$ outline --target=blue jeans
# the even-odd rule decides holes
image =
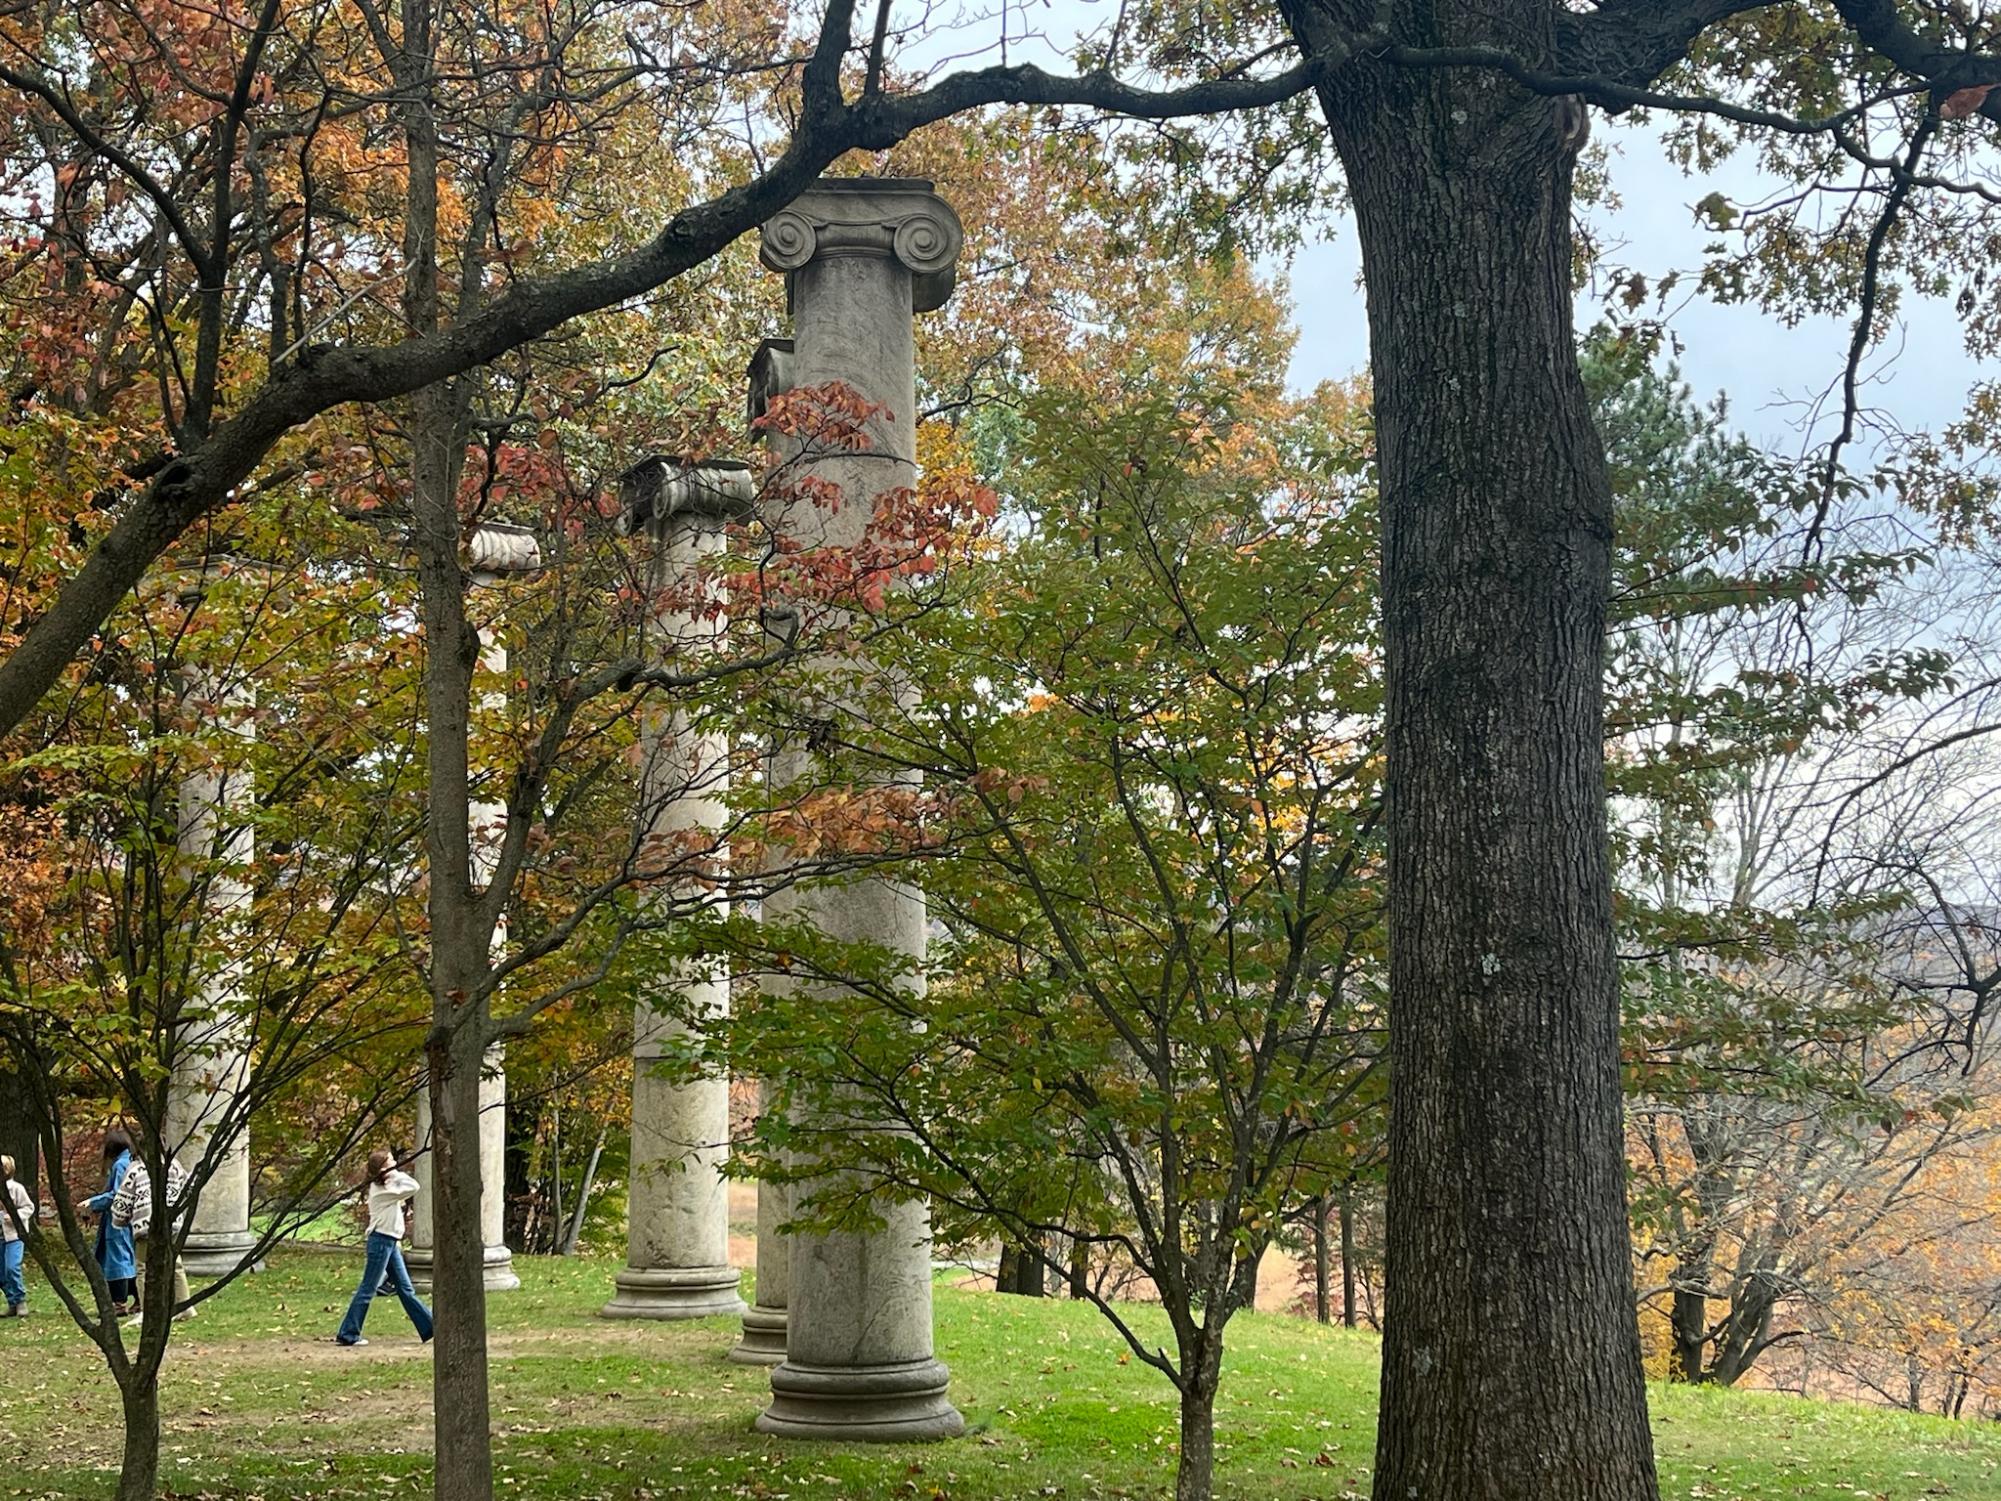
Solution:
[[[366,1260],[363,1275],[341,1325],[337,1338],[340,1343],[350,1345],[360,1339],[369,1307],[386,1274],[390,1277],[402,1306],[422,1340],[429,1341],[433,1333],[432,1313],[417,1296],[396,1238],[372,1231],[367,1237]]]
[[[0,1290],[4,1290],[5,1303],[10,1309],[25,1305],[26,1291],[22,1270],[25,1248],[23,1240],[15,1239],[0,1244]]]

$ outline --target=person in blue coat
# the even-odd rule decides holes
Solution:
[[[84,1201],[78,1208],[99,1216],[94,1253],[109,1287],[116,1315],[123,1316],[130,1311],[135,1298],[136,1261],[132,1230],[112,1224],[111,1205],[134,1161],[132,1139],[123,1129],[114,1127],[106,1133],[102,1151],[108,1175],[104,1191]]]

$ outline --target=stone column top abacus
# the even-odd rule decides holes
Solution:
[[[622,508],[615,527],[621,535],[633,535],[650,526],[657,531],[679,516],[699,517],[721,523],[746,519],[753,513],[758,486],[751,467],[746,461],[721,458],[698,460],[653,455],[632,466],[618,480]]]
[[[928,312],[943,306],[955,286],[957,259],[963,244],[962,224],[950,204],[936,194],[931,179],[860,177],[821,179],[761,227],[760,261],[769,269],[787,274],[788,312],[793,308],[794,273],[814,260],[846,256],[894,258],[911,272],[911,312]]]

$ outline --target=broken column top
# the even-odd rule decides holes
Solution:
[[[963,241],[963,229],[955,210],[935,192],[929,178],[822,178],[762,227],[760,259],[767,268],[786,273],[789,302],[793,274],[818,257],[869,255],[896,259],[912,273],[912,312],[931,311],[943,305],[955,285],[956,263]]]
[[[466,541],[464,563],[476,583],[490,584],[505,576],[522,576],[539,571],[542,565],[538,538],[533,528],[504,522],[482,521]]]
[[[771,399],[792,390],[796,384],[796,344],[791,338],[767,338],[761,342],[747,369],[747,422],[753,424],[764,415]]]
[[[629,468],[618,482],[623,508],[617,524],[620,532],[628,536],[651,524],[660,525],[679,515],[694,515],[725,522],[747,518],[756,498],[757,482],[747,462],[713,457],[698,461],[655,455]]]

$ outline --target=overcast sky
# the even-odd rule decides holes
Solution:
[[[1806,442],[1806,411],[1840,375],[1852,328],[1848,320],[1814,317],[1792,327],[1750,306],[1722,306],[1706,298],[1684,299],[1691,277],[1677,294],[1670,324],[1685,346],[1679,362],[1699,397],[1728,393],[1734,424],[1766,447],[1797,452]],[[1589,215],[1608,247],[1608,260],[1642,271],[1652,284],[1670,270],[1690,271],[1701,264],[1703,247],[1716,236],[1698,225],[1691,206],[1716,190],[1737,204],[1763,199],[1771,185],[1747,165],[1730,163],[1713,178],[1685,177],[1644,130],[1616,128],[1600,115],[1593,128],[1614,152],[1610,173],[1621,207]],[[1960,415],[1969,385],[2001,374],[1967,355],[1953,309],[1940,299],[1906,300],[1898,334],[1871,356],[1865,402],[1902,426],[1936,428]],[[1290,373],[1295,387],[1308,388],[1322,379],[1351,374],[1366,365],[1367,340],[1358,285],[1359,252],[1350,224],[1337,221],[1323,238],[1298,255],[1291,272],[1295,321],[1301,336]],[[1602,314],[1603,290],[1592,288],[1578,300],[1579,327],[1586,327]]]
[[[1798,453],[1811,445],[1807,414],[1839,378],[1852,326],[1844,319],[1818,316],[1792,327],[1749,306],[1726,307],[1696,297],[1674,310],[1670,325],[1685,347],[1679,363],[1699,398],[1727,394],[1734,424],[1767,449]],[[1731,161],[1709,179],[1686,178],[1642,128],[1620,127],[1594,111],[1594,133],[1612,150],[1611,179],[1621,207],[1591,216],[1612,261],[1643,272],[1652,284],[1670,270],[1694,271],[1712,234],[1698,226],[1690,206],[1717,190],[1738,205],[1762,200],[1772,186],[1746,162]],[[900,59],[905,65],[974,66],[1002,60],[999,38],[1004,25],[1010,39],[1005,58],[1069,72],[1065,54],[1077,36],[1110,20],[1118,0],[937,0],[926,12],[920,39]],[[1936,429],[1960,416],[1970,385],[2001,373],[1968,357],[1951,307],[1937,300],[1908,300],[1897,335],[1871,355],[1865,403],[1898,427]],[[1299,341],[1290,373],[1295,388],[1307,389],[1323,379],[1354,374],[1367,366],[1367,335],[1357,276],[1360,258],[1351,225],[1336,219],[1292,261],[1290,276]],[[1577,309],[1581,329],[1598,320],[1603,290],[1587,289]]]

